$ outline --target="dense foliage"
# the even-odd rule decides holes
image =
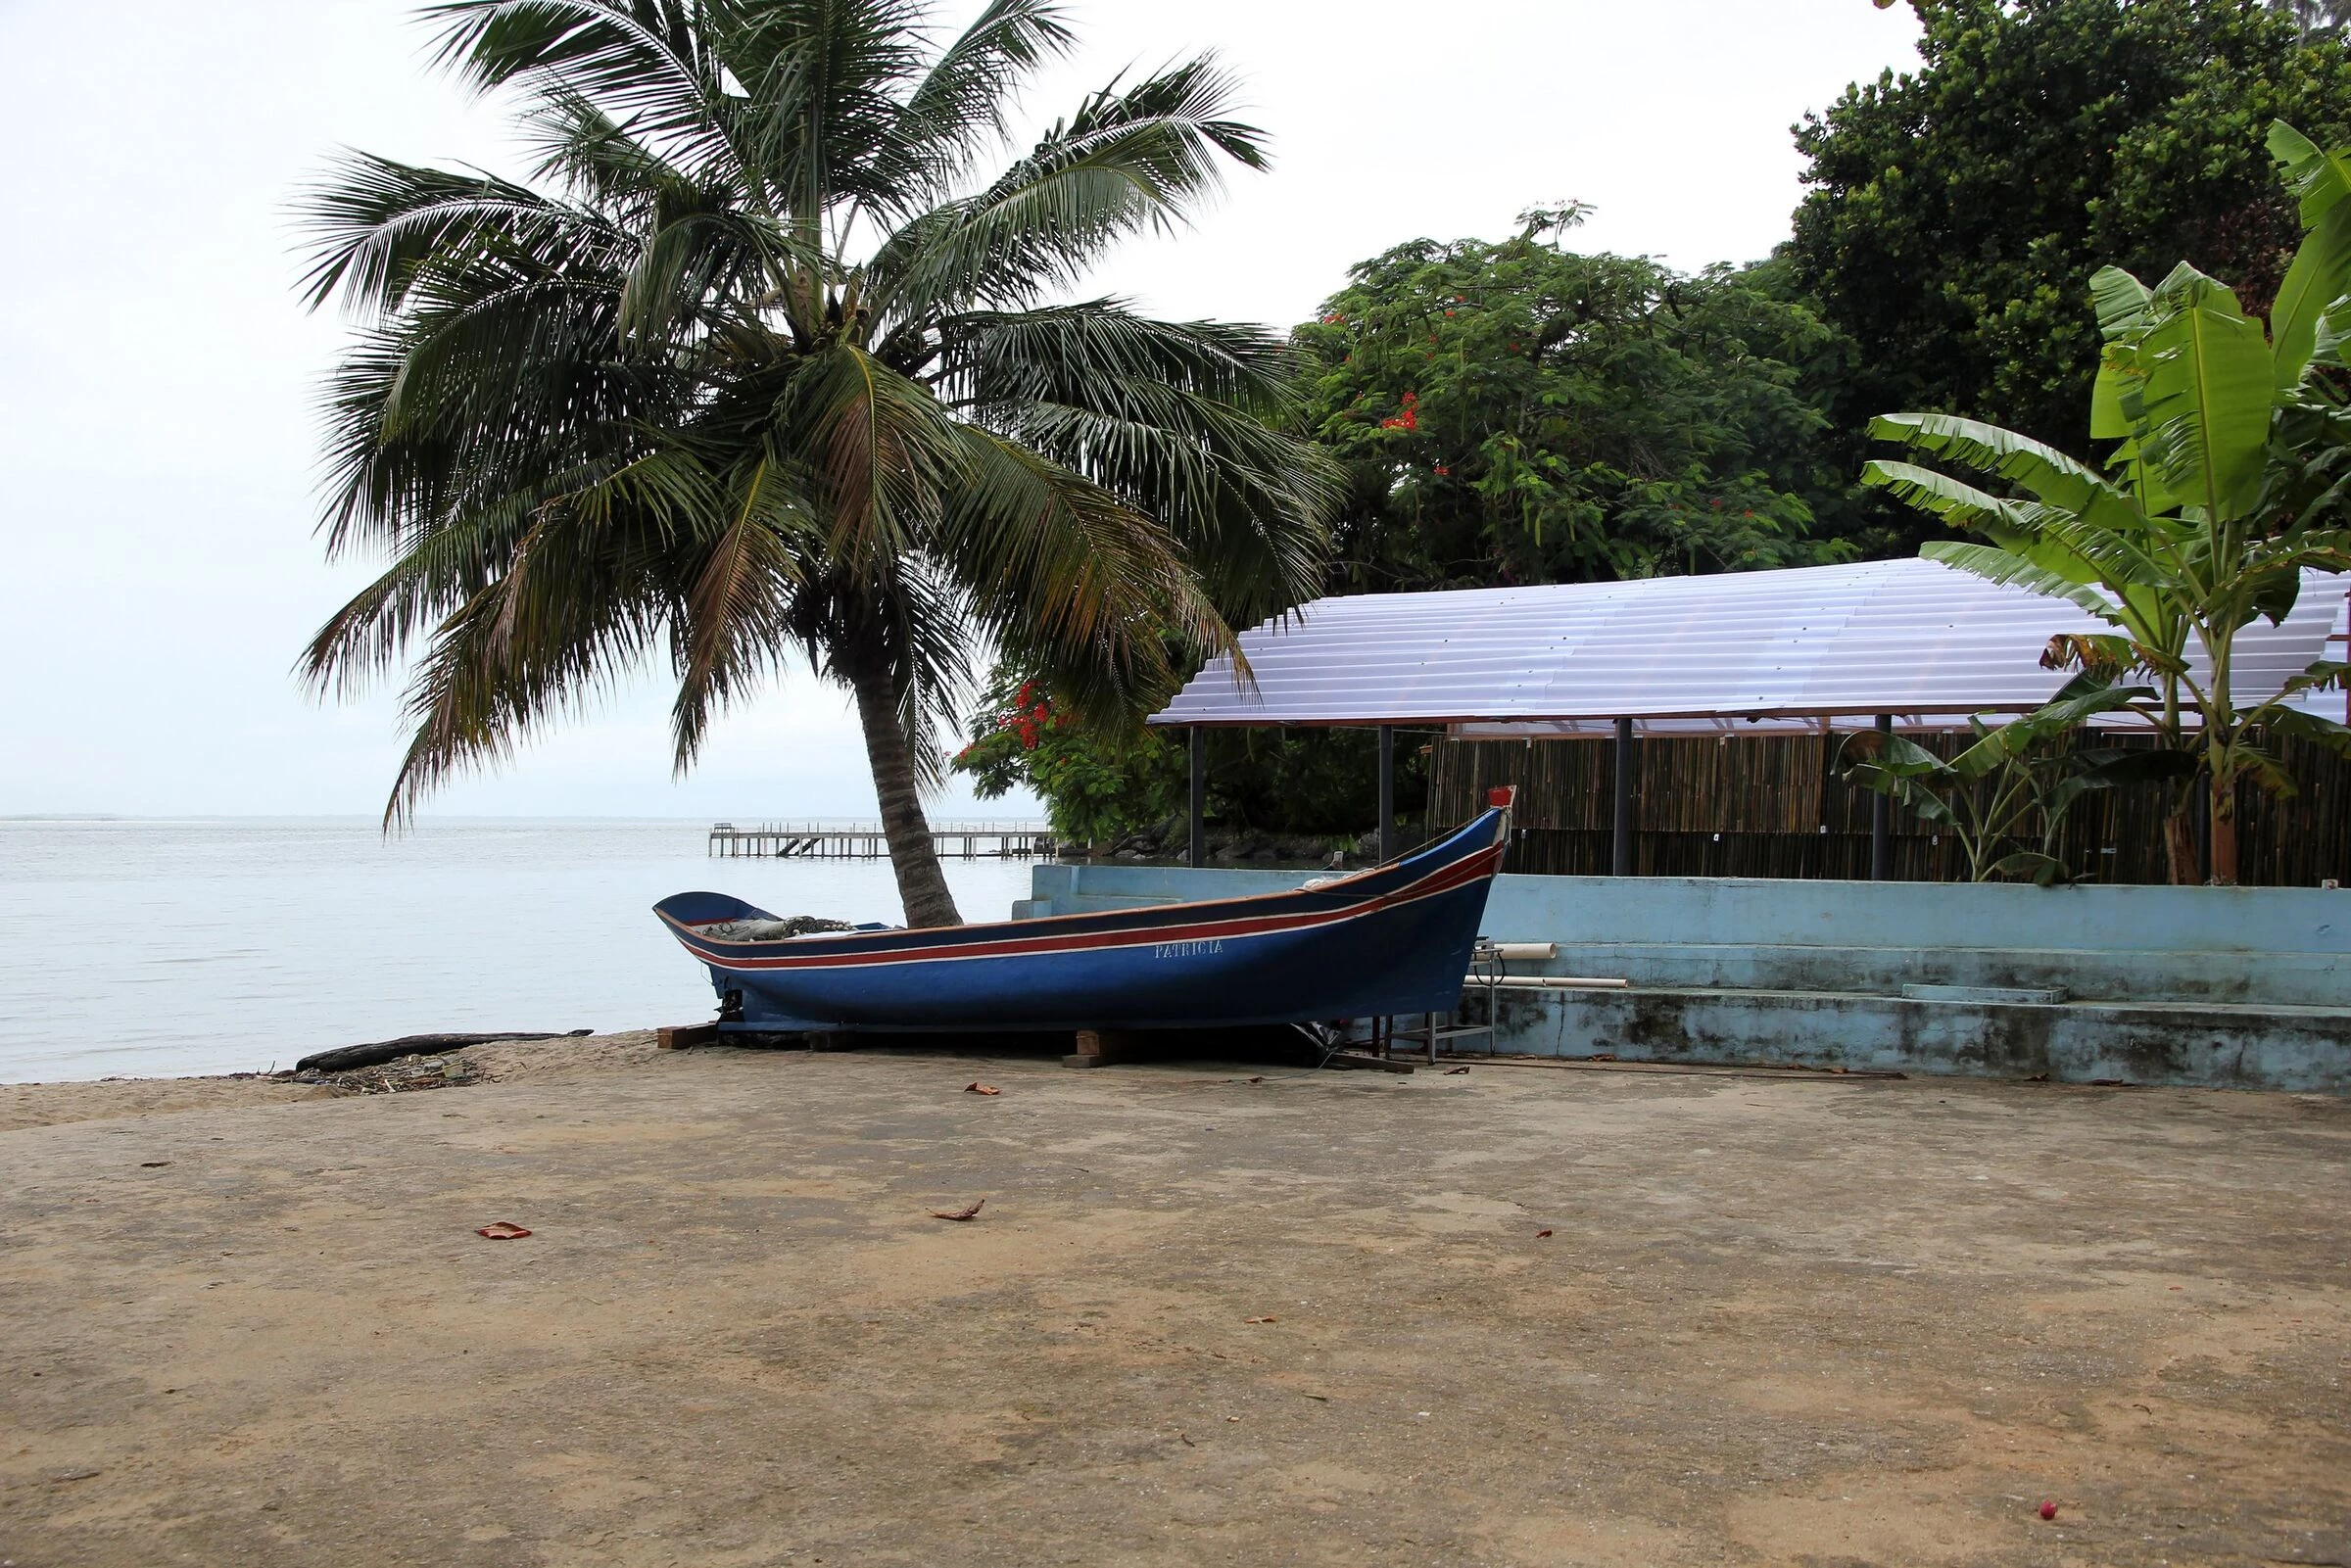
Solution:
[[[1785,257],[1827,319],[1854,342],[1858,359],[1840,381],[1828,409],[1854,461],[1868,417],[1889,408],[1937,408],[1995,422],[2075,451],[2083,449],[2099,341],[2088,279],[2105,262],[2158,278],[2183,256],[2233,287],[2255,312],[2266,311],[2299,229],[2261,150],[2263,129],[2281,117],[2327,144],[2351,125],[2351,58],[2319,27],[2307,35],[2291,11],[2230,0],[1912,0],[1923,24],[1920,71],[1858,85],[1797,129],[1808,186]],[[1897,527],[1871,543],[1904,553],[1920,535]]]
[[[1032,790],[1045,804],[1055,833],[1067,842],[1107,845],[1137,832],[1162,831],[1172,842],[1179,833],[1188,802],[1189,763],[1186,736],[1179,732],[1078,724],[1054,704],[1038,682],[1000,674],[973,727],[976,738],[952,760],[984,799],[999,798],[1016,787]],[[1207,733],[1205,757],[1206,816],[1222,832],[1357,836],[1376,821],[1376,737],[1370,731],[1221,729]],[[1400,745],[1396,759],[1398,814],[1408,823],[1417,816],[1425,794],[1426,753],[1416,737]]]
[[[1530,212],[1520,234],[1503,242],[1413,240],[1362,264],[1296,338],[1313,358],[1313,436],[1347,464],[1349,484],[1332,588],[1349,592],[1587,580],[1800,564],[1820,558],[1816,514],[1843,501],[1850,481],[1824,436],[1820,382],[1837,357],[1836,339],[1805,307],[1785,298],[1773,275],[1717,267],[1687,277],[1646,258],[1578,254],[1559,243],[1578,209]]]

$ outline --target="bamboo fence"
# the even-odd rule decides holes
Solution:
[[[1640,875],[1865,879],[1870,871],[1872,794],[1838,777],[1840,735],[1647,738],[1637,741],[1635,866]],[[1611,870],[1615,752],[1613,740],[1468,741],[1439,738],[1430,753],[1427,829],[1433,836],[1470,819],[1496,784],[1520,786],[1509,871],[1598,876]],[[2289,739],[2278,751],[2300,793],[2280,800],[2247,783],[2237,800],[2241,882],[2251,885],[2314,885],[2328,879],[2351,882],[2351,761]],[[2056,853],[2084,880],[2133,883],[2168,881],[2161,832],[2166,797],[2156,786],[2089,792],[2067,815]],[[1893,872],[1897,880],[1959,880],[1969,874],[1958,842],[1897,806],[1892,812]],[[1936,736],[1920,742],[1947,757],[1968,742],[1965,736]]]

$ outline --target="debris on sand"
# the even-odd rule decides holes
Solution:
[[[317,1085],[338,1096],[395,1093],[469,1085],[481,1081],[484,1075],[478,1064],[463,1056],[410,1055],[388,1062],[340,1071],[302,1069],[279,1075],[279,1081]]]
[[[932,1211],[933,1217],[952,1221],[969,1221],[975,1219],[981,1212],[985,1201],[984,1197],[966,1209],[958,1211]]]
[[[533,1233],[529,1228],[507,1221],[501,1220],[477,1228],[476,1234],[487,1239],[499,1241],[529,1238]]]
[[[964,1092],[987,1096],[996,1096],[1001,1093],[1000,1089],[978,1081],[975,1081],[967,1085]]]
[[[581,1028],[566,1031],[549,1032],[516,1031],[481,1033],[436,1033],[406,1036],[391,1040],[350,1046],[312,1054],[298,1061],[294,1070],[334,1072],[386,1064],[408,1056],[444,1054],[478,1045],[513,1041],[534,1041],[590,1036],[593,1029]]]

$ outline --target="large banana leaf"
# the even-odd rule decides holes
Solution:
[[[2152,292],[2135,276],[2122,268],[2109,265],[2098,269],[2089,282],[2102,338],[2110,343],[2141,325]]]
[[[2183,262],[2156,292],[2149,309],[2150,321],[2137,345],[2138,362],[2144,370],[2142,457],[2165,488],[2218,522],[2246,516],[2259,494],[2274,400],[2271,350],[2260,325],[2245,316],[2231,291]]]
[[[1870,436],[1956,460],[2012,481],[2041,500],[2110,527],[2133,527],[2142,515],[2126,495],[2087,465],[2038,440],[1988,423],[1944,414],[1905,412],[1879,416],[1871,423]]]
[[[2351,192],[2351,166],[2281,122],[2273,123],[2267,144],[2298,200],[2305,236],[2280,286],[2271,315],[2275,382],[2281,391],[2295,387],[2310,359],[2322,315],[2351,289],[2351,203],[2341,199]]]
[[[1998,498],[1943,474],[1909,463],[1874,459],[1864,464],[1862,483],[1890,491],[1896,499],[1934,514],[1951,526],[1981,529],[1997,537],[2027,535],[2031,525],[2021,504]]]
[[[2336,153],[2327,152],[2282,120],[2273,120],[2265,142],[2299,209],[2300,221],[2306,230],[2315,226],[2351,193],[2351,161]]]
[[[1921,556],[1998,584],[2018,586],[2047,596],[2064,599],[2112,624],[2122,624],[2114,602],[2094,585],[2070,578],[2016,551],[1959,541],[1932,541],[1921,546]]]

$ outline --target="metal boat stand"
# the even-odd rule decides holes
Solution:
[[[1461,1048],[1453,1042],[1484,1036],[1484,1055],[1493,1056],[1497,1049],[1498,999],[1505,968],[1499,944],[1481,936],[1474,943],[1460,1004],[1451,1012],[1399,1015],[1371,1020],[1371,1045],[1381,1060],[1391,1060],[1398,1045],[1413,1047],[1433,1067],[1440,1053],[1460,1054]],[[1468,1022],[1467,1005],[1473,995],[1483,997],[1483,1022]],[[1401,1020],[1415,1019],[1417,1022],[1406,1027]]]

